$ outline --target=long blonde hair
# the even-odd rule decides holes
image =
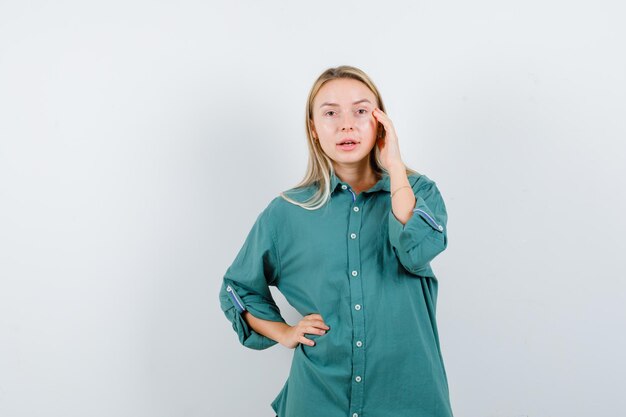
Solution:
[[[309,155],[307,168],[304,178],[293,189],[303,189],[312,185],[316,185],[316,191],[310,198],[303,202],[297,201],[287,196],[285,192],[281,192],[280,196],[289,202],[309,210],[315,210],[325,205],[329,199],[331,194],[330,186],[331,182],[330,177],[335,172],[331,160],[323,151],[318,141],[313,139],[311,126],[313,122],[313,101],[318,92],[325,83],[331,80],[343,78],[352,79],[359,81],[366,85],[375,96],[380,109],[386,113],[385,107],[381,96],[376,86],[367,74],[358,68],[346,65],[326,69],[315,81],[308,95],[305,117],[305,125]],[[380,161],[380,150],[376,144],[370,153],[369,161],[374,172],[379,177],[388,172],[383,167]],[[406,167],[407,175],[418,172]],[[381,135],[384,139],[385,133],[383,128]]]

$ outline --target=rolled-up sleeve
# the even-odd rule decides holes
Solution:
[[[285,322],[271,294],[269,286],[275,284],[280,274],[280,267],[279,256],[276,250],[275,237],[268,207],[258,216],[243,245],[224,275],[219,294],[220,306],[226,317],[232,324],[241,344],[249,348],[259,350],[265,349],[277,344],[277,342],[253,330],[244,319],[242,315],[245,311],[249,311],[254,317],[270,321]]]
[[[447,214],[445,204],[435,182],[422,175],[412,187],[416,200],[412,215],[406,224],[402,224],[395,216],[392,209],[389,210],[388,218],[389,226],[389,239],[400,262],[405,269],[415,275],[433,275],[430,266],[430,262],[447,247]]]

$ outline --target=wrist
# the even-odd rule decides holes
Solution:
[[[401,161],[397,162],[395,162],[389,165],[388,169],[387,170],[391,176],[392,175],[398,173],[402,173],[406,172],[406,168],[405,164]]]
[[[291,326],[285,323],[284,324],[284,325],[280,327],[280,328],[277,335],[277,342],[283,345],[286,344],[283,342],[285,342],[288,332],[291,328]]]

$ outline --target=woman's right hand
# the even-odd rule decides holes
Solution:
[[[302,318],[299,323],[293,326],[289,326],[284,332],[282,339],[279,343],[291,349],[297,347],[300,342],[309,346],[315,346],[315,341],[308,339],[303,335],[308,334],[314,334],[323,335],[331,328],[325,324],[321,315],[319,314],[310,314]]]

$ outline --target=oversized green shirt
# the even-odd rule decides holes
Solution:
[[[331,177],[331,200],[318,210],[307,210],[276,196],[259,215],[234,261],[225,274],[219,296],[221,308],[244,346],[258,350],[268,348],[278,343],[254,331],[243,319],[242,312],[247,309],[253,316],[267,320],[285,322],[267,286],[275,286],[302,316],[319,313],[330,329],[325,335],[306,334],[316,345],[311,346],[300,343],[294,350],[289,375],[282,389],[271,404],[278,417],[452,417],[447,379],[440,347],[436,319],[437,279],[428,263],[447,247],[447,215],[444,202],[434,181],[422,174],[408,175],[417,202],[411,217],[404,226],[392,213],[389,176],[385,174],[373,187],[357,195],[333,173]],[[290,189],[285,193],[298,201],[303,201],[315,191],[314,185],[303,189]]]

